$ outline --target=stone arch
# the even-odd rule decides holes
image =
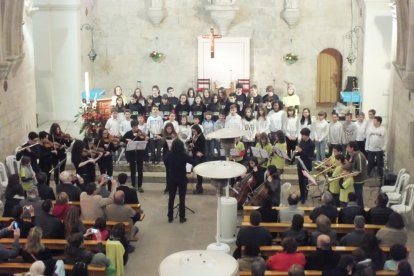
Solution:
[[[317,61],[316,98],[316,103],[333,103],[337,102],[339,97],[339,93],[341,89],[342,79],[342,64],[343,60],[342,55],[338,50],[332,48],[328,48],[321,51],[318,56]]]

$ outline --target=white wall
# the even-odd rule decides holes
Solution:
[[[40,124],[50,120],[72,120],[80,104],[81,92],[82,86],[81,82],[80,61],[80,35],[79,0],[38,0],[33,4],[40,9],[33,16],[33,36],[35,60],[35,71],[37,96],[37,111]]]

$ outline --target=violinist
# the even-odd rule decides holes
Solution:
[[[52,162],[54,169],[55,167],[54,173],[54,177],[55,183],[59,183],[59,172],[64,171],[65,169],[67,155],[66,154],[66,150],[71,144],[73,140],[70,135],[66,134],[61,131],[61,127],[57,123],[53,123],[50,128],[49,135],[49,140],[54,143],[54,148],[57,152],[57,154],[53,156]],[[59,168],[56,168],[59,162],[63,162],[62,163]]]
[[[131,151],[126,151],[126,157],[129,164],[131,176],[132,187],[137,188],[136,183],[136,174],[138,174],[138,191],[141,193],[145,192],[142,187],[143,179],[143,168],[144,150],[133,150]],[[138,121],[132,119],[131,124],[131,130],[127,131],[120,141],[127,143],[133,141],[147,141],[147,135],[139,129],[138,125]]]
[[[38,144],[38,134],[35,132],[30,132],[28,135],[28,141],[23,145],[17,148],[16,159],[16,160],[20,161],[23,156],[27,156],[30,157],[33,170],[37,173],[41,170],[40,169],[38,165],[38,161],[40,153],[40,147]]]
[[[76,173],[83,178],[86,183],[94,182],[96,177],[95,172],[95,164],[99,159],[102,155],[101,152],[97,157],[93,158],[90,156],[90,152],[87,148],[85,143],[80,140],[76,140],[73,145],[72,150],[72,154],[71,158],[76,170]]]
[[[205,138],[199,125],[193,125],[191,129],[192,133],[192,137],[190,140],[189,148],[190,146],[192,153],[195,162],[194,165],[195,166],[205,161]],[[197,175],[197,180],[196,189],[192,192],[195,194],[201,194],[203,193],[203,189],[202,185],[203,181],[203,177],[199,175]]]
[[[54,160],[57,156],[57,150],[55,150],[55,146],[54,143],[49,140],[49,134],[45,131],[41,131],[40,133],[39,131],[40,149],[39,164],[40,170],[46,174],[46,179],[45,183],[48,187],[49,186],[51,173],[50,172],[52,168],[53,162],[53,158]]]
[[[103,153],[102,157],[98,160],[98,164],[101,176],[103,174],[109,175],[107,176],[112,177],[113,173],[113,162],[112,158],[113,154],[117,148],[119,143],[119,138],[112,137],[109,135],[109,131],[106,129],[100,129],[99,132],[99,137],[97,143],[96,142],[97,151]]]
[[[171,122],[165,121],[168,123],[166,123],[162,132],[162,137],[164,141],[163,148],[163,157],[165,157],[170,150],[171,145],[173,140],[177,137],[177,134],[173,125]],[[166,187],[164,191],[165,194],[166,192],[167,194],[169,185],[168,184],[168,179],[170,179],[170,178],[168,174],[168,169],[166,172],[166,179],[167,179],[166,183]]]

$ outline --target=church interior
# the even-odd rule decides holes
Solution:
[[[280,99],[278,107],[288,96],[291,88],[301,101],[292,105],[297,126],[304,108],[310,111],[312,121],[318,121],[321,113],[329,123],[337,116],[342,124],[349,115],[356,125],[361,114],[365,114],[365,120],[378,122],[385,131],[381,150],[382,170],[378,164],[378,155],[373,157],[375,169],[367,162],[370,172],[363,184],[363,205],[367,210],[378,205],[378,195],[389,175],[396,175],[404,168],[408,180],[395,190],[398,200],[392,204],[404,205],[403,216],[407,239],[405,245],[409,252],[414,246],[413,217],[414,193],[413,177],[414,168],[414,0],[137,0],[0,0],[0,159],[1,201],[5,210],[8,181],[14,173],[20,174],[21,161],[8,164],[7,158],[27,151],[28,134],[45,132],[52,138],[51,126],[57,122],[61,132],[71,137],[65,153],[66,170],[74,174],[78,173],[77,165],[72,164],[74,145],[89,135],[95,135],[108,126],[117,99],[122,98],[126,105],[139,87],[142,113],[130,113],[133,119],[151,117],[154,104],[148,104],[148,98],[162,104],[164,99],[188,97],[190,89],[203,100],[203,92],[231,97],[237,90],[253,101],[252,89],[261,97],[253,112],[256,116],[260,104],[272,114],[274,102],[263,100],[268,96]],[[186,222],[178,218],[178,203],[172,223],[168,223],[168,191],[164,191],[166,183],[166,167],[159,157],[150,154],[143,166],[143,182],[136,192],[145,219],[137,222],[139,229],[137,241],[130,241],[129,261],[118,275],[194,275],[165,270],[166,261],[171,254],[188,250],[205,250],[208,245],[216,241],[217,190],[210,180],[206,180],[201,191],[195,173],[190,173],[185,205],[196,212],[187,211]],[[286,161],[282,158],[284,170],[280,177],[280,184],[291,182],[290,193],[301,194],[300,166],[306,165]],[[237,230],[228,245],[230,257],[236,248],[235,240],[239,229],[250,226],[252,209],[240,207],[233,219]],[[122,173],[132,176],[122,148],[114,151],[109,178],[114,179]],[[301,209],[323,206],[323,197],[314,199],[310,189],[308,199],[298,204]],[[253,155],[251,148],[260,140],[257,132],[251,141],[244,143],[243,150],[236,148],[237,154],[248,148],[249,157]],[[281,230],[273,230],[273,246],[281,246]],[[197,275],[214,275],[205,266],[198,264]],[[0,273],[12,271],[1,254]],[[225,102],[213,117],[226,109],[226,117],[234,106]],[[59,171],[54,163],[50,184],[57,196],[57,186],[52,176]],[[244,117],[243,101],[239,105],[237,92],[235,109]],[[342,140],[341,146],[346,156],[350,140]],[[381,275],[397,275],[397,268],[388,272],[381,268]],[[240,262],[236,262],[236,272],[227,274],[222,271],[215,275],[237,275]],[[313,124],[310,136],[317,145],[323,144],[314,135]],[[332,151],[326,144],[321,151],[324,156]],[[125,119],[124,110],[118,109],[118,120]],[[311,175],[317,159],[316,155],[311,157]],[[414,265],[413,253],[406,256],[409,264]],[[7,217],[3,215],[2,227],[9,227]],[[0,250],[9,246],[0,237]],[[270,272],[268,261],[266,275],[284,275]],[[49,152],[57,149],[53,138]],[[305,210],[305,224],[312,224],[308,216]],[[321,269],[305,269],[315,271],[315,275],[322,275]],[[212,170],[209,178],[221,178]],[[193,111],[190,119],[201,119]],[[102,170],[96,166],[97,181]],[[271,141],[276,131],[271,129],[269,135]],[[135,181],[128,180],[127,185],[134,187]],[[150,130],[150,139],[157,135]],[[241,158],[247,164],[249,159],[245,156]],[[302,156],[300,152],[293,146],[294,152]],[[247,271],[239,275],[254,275]],[[159,108],[166,118],[170,116]],[[293,152],[284,153],[293,158]],[[104,275],[95,271],[91,275]],[[342,229],[337,234],[348,233]],[[200,125],[207,113],[203,113]],[[220,149],[211,155],[219,155]],[[14,271],[24,272],[20,267]]]

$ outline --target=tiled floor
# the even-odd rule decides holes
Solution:
[[[216,216],[216,200],[214,187],[210,185],[205,185],[205,195],[192,195],[194,184],[189,184],[186,200],[186,205],[195,211],[195,214],[187,212],[187,222],[182,224],[177,220],[170,224],[167,221],[167,204],[168,196],[162,192],[165,187],[163,183],[146,183],[144,179],[144,193],[139,195],[140,201],[146,214],[145,220],[141,224],[140,228],[139,241],[133,244],[136,248],[135,252],[130,255],[129,263],[126,268],[126,276],[139,275],[152,276],[158,275],[158,267],[161,261],[167,256],[174,252],[191,249],[205,249],[207,245],[213,242],[215,238]],[[81,138],[78,132],[79,126],[68,122],[61,122],[62,129],[68,132],[74,137]],[[373,206],[377,189],[365,188],[365,195],[366,205]],[[408,247],[412,250],[414,249],[414,231],[411,229],[409,233]],[[39,127],[39,130],[48,129],[49,123]],[[410,259],[411,264],[414,265],[414,258],[412,253]],[[297,186],[293,185],[293,189],[297,190]]]

